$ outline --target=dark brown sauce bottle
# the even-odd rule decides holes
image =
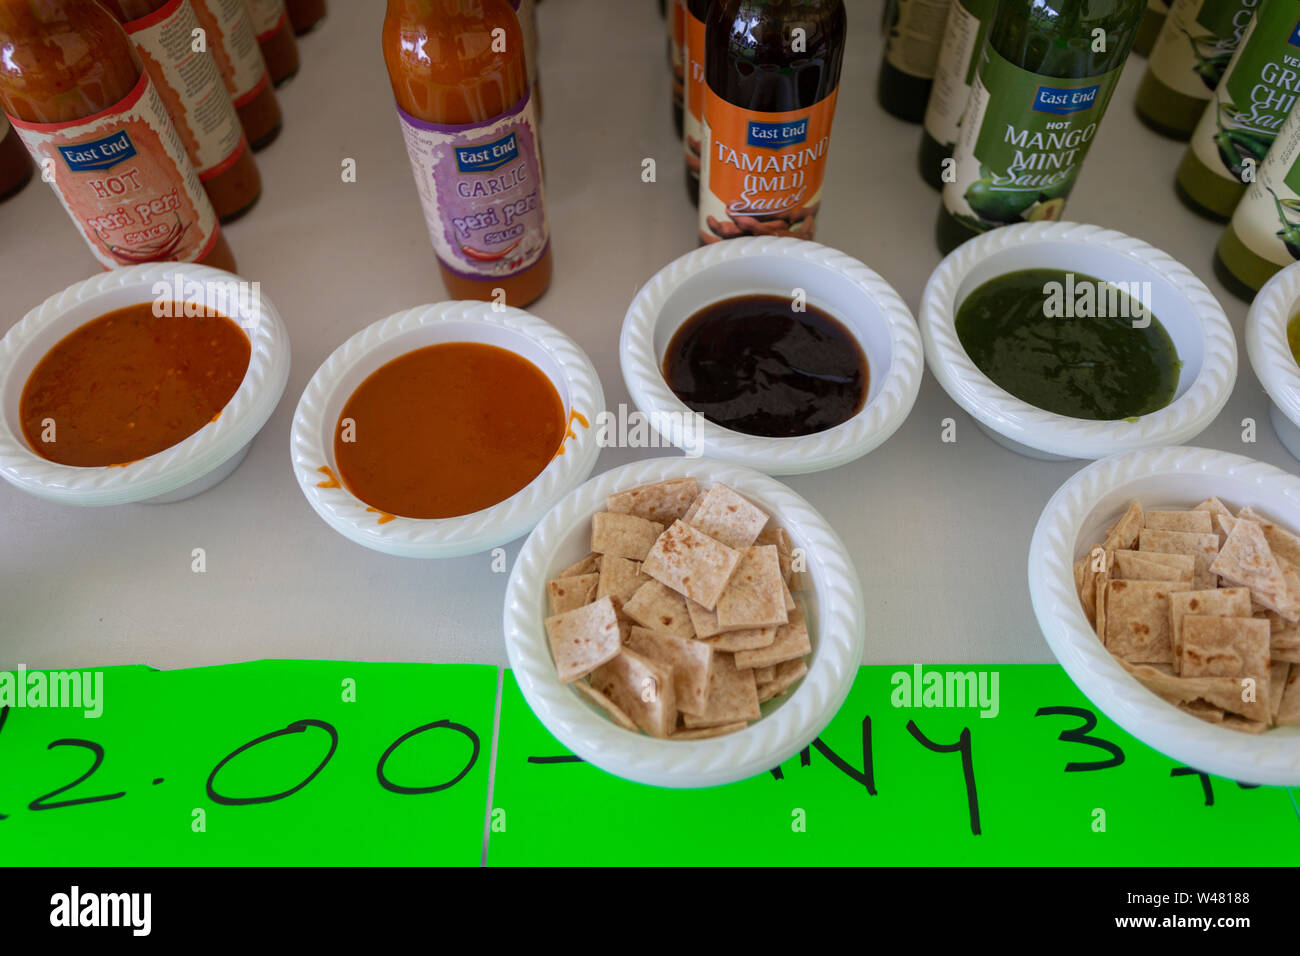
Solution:
[[[747,295],[717,302],[693,314],[674,334],[665,353],[662,372],[669,387],[687,406],[717,425],[747,434],[771,437],[797,437],[831,429],[856,415],[864,405],[869,385],[868,361],[855,337],[838,320],[812,305],[797,313],[788,297],[772,295]]]
[[[705,137],[700,190],[700,239],[709,242],[745,235],[779,235],[812,238],[846,39],[847,22],[843,0],[714,0],[705,20]],[[789,176],[770,176],[761,191],[746,187],[744,165],[773,160],[776,169],[793,153],[798,163]]]

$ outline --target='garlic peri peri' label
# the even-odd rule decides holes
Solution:
[[[526,95],[509,112],[485,123],[460,126],[431,124],[397,109],[434,250],[445,267],[464,278],[483,280],[505,278],[526,270],[541,258],[549,242],[531,93]]]
[[[806,109],[773,113],[745,110],[723,100],[706,84],[703,132],[699,222],[700,240],[707,243],[747,235],[770,235],[813,239],[816,214],[820,205],[837,91]]]
[[[100,262],[107,268],[152,261],[196,262],[206,256],[220,234],[216,216],[147,71],[142,71],[139,81],[124,100],[92,117],[67,123],[37,124],[9,118],[41,168],[51,170],[53,188]]]

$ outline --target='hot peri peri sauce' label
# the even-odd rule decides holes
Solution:
[[[479,280],[507,278],[529,268],[541,258],[549,241],[531,94],[526,94],[512,110],[484,124],[443,125],[424,122],[398,109],[409,154],[435,252],[446,268],[465,278]]]
[[[706,83],[699,210],[700,239],[705,243],[747,235],[770,235],[812,239],[820,203],[836,99],[835,91],[806,109],[772,113],[746,110],[721,99]]]
[[[66,123],[38,124],[12,119],[14,127],[73,219],[81,229],[96,258],[107,268],[153,261],[197,262],[206,256],[220,235],[216,215],[147,71],[142,71],[139,81],[126,99],[91,117]]]
[[[1019,221],[1059,219],[1067,197],[1097,130],[1121,70],[1084,78],[1061,78],[1039,75],[1015,66],[987,45],[954,150],[955,180],[944,184],[943,202],[948,212],[970,227],[982,231]]]

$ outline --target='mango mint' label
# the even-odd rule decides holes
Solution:
[[[945,183],[943,199],[947,211],[972,228],[983,230],[1020,221],[1058,219],[1118,79],[1120,69],[1096,76],[1074,79],[1042,76],[1016,67],[987,45],[954,151],[955,181]]]
[[[1247,182],[1258,168],[1300,94],[1300,3],[1295,0],[1264,0],[1191,137],[1191,149],[1206,167],[1225,180]]]

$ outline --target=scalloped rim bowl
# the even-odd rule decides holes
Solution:
[[[1020,224],[998,228],[964,243],[945,258],[930,277],[923,294],[919,319],[928,365],[944,390],[995,440],[1018,453],[1045,459],[1097,458],[1138,449],[1181,444],[1194,438],[1212,422],[1231,395],[1237,368],[1236,340],[1225,313],[1207,287],[1180,263],[1146,243],[1110,229],[1070,222]],[[1066,269],[1114,283],[1151,282],[1149,300],[1140,296],[1170,335],[1184,364],[1175,398],[1169,405],[1136,421],[1091,421],[1054,414],[1021,401],[990,380],[969,358],[955,331],[955,316],[964,298],[986,281],[1014,271],[1036,268]]]
[[[894,289],[863,263],[827,246],[801,239],[763,237],[735,239],[709,244],[680,257],[659,271],[635,296],[624,318],[620,344],[622,375],[636,406],[652,424],[693,414],[665,383],[660,364],[675,331],[701,308],[729,298],[753,294],[792,295],[795,288],[804,289],[807,302],[838,318],[861,344],[869,363],[869,391],[863,409],[850,420],[825,431],[801,437],[771,438],[743,434],[703,420],[699,427],[699,454],[740,464],[774,475],[804,474],[836,467],[863,456],[887,440],[903,423],[915,403],[922,377],[923,363],[921,340],[909,309]]]
[[[1300,726],[1282,727],[1255,736],[1217,726],[1187,715],[1142,686],[1104,648],[1087,620],[1074,586],[1073,563],[1099,540],[1133,497],[1141,500],[1144,507],[1185,509],[1214,494],[1235,510],[1250,505],[1289,527],[1300,527],[1300,478],[1242,456],[1194,447],[1173,447],[1133,452],[1093,462],[1068,479],[1046,504],[1033,534],[1028,561],[1029,588],[1034,613],[1053,653],[1080,690],[1125,731],[1165,754],[1199,770],[1249,783],[1288,786],[1300,785]]]
[[[632,463],[601,474],[567,496],[539,524],[526,541],[514,565],[507,588],[503,624],[509,664],[530,707],[550,732],[575,754],[617,776],[656,786],[686,788],[722,785],[767,771],[802,750],[825,728],[845,701],[860,665],[865,639],[865,607],[859,578],[846,549],[824,518],[809,504],[784,485],[753,470],[715,461],[674,457]],[[762,705],[764,716],[744,730],[724,737],[694,741],[663,740],[619,728],[558,678],[543,623],[548,613],[547,581],[588,552],[591,516],[603,508],[607,494],[650,482],[684,476],[695,476],[705,488],[720,481],[753,501],[788,531],[795,546],[805,549],[810,590],[806,594],[813,649],[807,675],[789,693]]]
[[[239,276],[206,266],[166,262],[116,269],[75,284],[33,309],[0,340],[0,476],[21,489],[41,498],[74,505],[99,506],[136,502],[165,503],[189,498],[217,484],[236,468],[277,405],[287,382],[291,360],[288,334],[273,303],[263,293],[245,316],[233,317],[250,336],[250,360],[244,379],[218,418],[170,448],[124,467],[76,467],[55,463],[35,453],[22,436],[20,405],[23,388],[33,369],[54,345],[81,325],[117,309],[155,301],[154,283],[217,283],[244,282]]]
[[[509,542],[526,533],[553,504],[590,474],[599,452],[595,423],[605,404],[598,375],[585,353],[572,340],[547,323],[523,310],[477,301],[450,301],[411,308],[376,322],[352,336],[329,356],[307,385],[296,409],[290,439],[293,468],[301,489],[314,510],[335,530],[363,546],[391,555],[422,558],[452,557],[479,552]],[[339,475],[332,438],[344,405],[358,386],[375,370],[406,352],[429,345],[467,341],[502,347],[526,358],[546,374],[559,393],[568,422],[573,411],[585,417],[590,427],[572,423],[563,449],[532,482],[511,497],[479,512],[445,519],[414,519],[399,516],[381,524],[375,513],[340,482],[338,487],[322,487],[322,466]]]
[[[1290,348],[1286,327],[1300,309],[1300,262],[1278,271],[1261,289],[1253,301],[1248,314],[1245,333],[1246,349],[1251,366],[1271,401],[1270,417],[1280,441],[1295,458],[1300,459],[1300,368]]]

